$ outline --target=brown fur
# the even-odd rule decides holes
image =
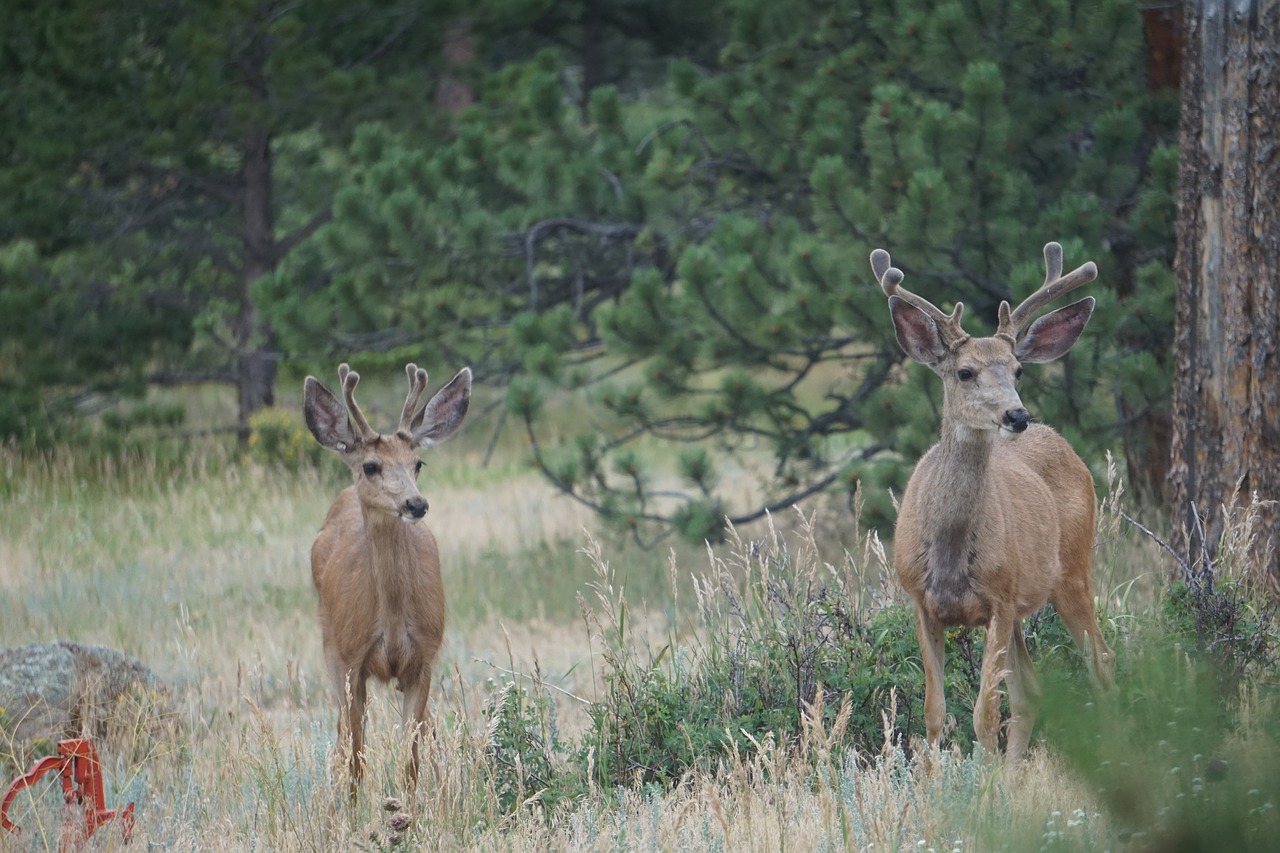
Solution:
[[[359,375],[340,369],[349,411],[361,434],[352,431],[337,397],[309,376],[304,402],[309,427],[320,443],[340,453],[356,481],[341,492],[332,505],[312,547],[311,562],[326,664],[339,701],[339,741],[349,734],[353,790],[362,773],[363,725],[369,678],[395,683],[402,694],[402,722],[406,735],[414,738],[407,777],[416,783],[419,763],[418,746],[422,726],[428,725],[427,708],[434,662],[442,642],[445,622],[445,601],[437,542],[418,512],[425,515],[426,505],[414,481],[420,464],[415,448],[447,439],[460,425],[470,397],[470,372],[464,369],[415,416],[416,404],[426,386],[426,373],[409,364],[410,389],[399,429],[394,434],[378,435],[370,430],[352,396]]]
[[[919,460],[905,491],[895,530],[894,569],[913,603],[925,677],[926,740],[937,747],[945,715],[943,688],[943,639],[947,625],[986,626],[986,640],[979,693],[974,712],[974,731],[985,750],[996,751],[999,721],[999,681],[1007,681],[1012,715],[1008,737],[1009,755],[1020,756],[1028,746],[1040,690],[1022,635],[1021,621],[1051,599],[1102,687],[1111,686],[1112,655],[1096,622],[1091,575],[1095,499],[1091,474],[1066,441],[1048,426],[1027,423],[1014,383],[1020,370],[1019,359],[1042,362],[1059,356],[1073,345],[1093,305],[1080,303],[1045,316],[1021,336],[1005,304],[1001,309],[1001,331],[989,338],[973,339],[960,328],[963,305],[947,316],[917,296],[898,290],[901,273],[888,267],[888,256],[873,257],[873,268],[888,293],[899,341],[910,356],[932,368],[944,381],[941,440]],[[1065,292],[1054,266],[1048,246],[1045,259],[1050,272],[1045,288]]]

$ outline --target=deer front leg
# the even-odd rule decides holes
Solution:
[[[1042,691],[1026,646],[1020,620],[1014,624],[1010,649],[1008,682],[1011,716],[1007,746],[1007,752],[1011,760],[1016,760],[1026,753],[1030,740]]]
[[[362,779],[364,759],[363,752],[363,744],[364,722],[367,698],[366,691],[366,681],[358,675],[351,687],[350,700],[348,707],[348,718],[350,727],[352,788]]]
[[[1014,620],[1003,614],[994,614],[988,624],[978,696],[974,708],[974,731],[979,743],[988,754],[995,755],[998,745],[1000,701],[999,684],[1006,677],[1008,654]]]
[[[330,676],[337,694],[339,711],[337,726],[337,744],[348,743],[351,750],[349,760],[351,779],[351,797],[356,798],[357,784],[362,775],[363,765],[362,757],[364,718],[367,698],[365,681],[358,672],[343,667],[340,663],[332,662],[330,666]]]
[[[405,737],[410,738],[411,754],[406,770],[406,778],[410,788],[416,787],[420,767],[419,744],[430,727],[427,707],[431,684],[431,668],[427,667],[420,677],[403,692],[402,703],[402,727]]]
[[[916,632],[921,651],[922,665],[925,681],[925,694],[924,705],[926,728],[926,740],[932,751],[938,748],[946,712],[944,686],[944,626],[926,615],[918,606],[916,612]]]

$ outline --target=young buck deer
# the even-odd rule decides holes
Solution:
[[[415,481],[423,463],[414,450],[442,442],[456,432],[469,409],[471,370],[464,368],[421,408],[417,407],[427,387],[427,372],[410,363],[405,367],[410,386],[396,431],[383,436],[371,429],[353,394],[360,377],[344,363],[338,369],[345,405],[312,375],[304,381],[304,413],[309,430],[321,445],[338,453],[353,473],[354,482],[335,499],[312,546],[311,561],[326,663],[339,700],[338,739],[349,729],[353,795],[362,771],[362,750],[367,678],[396,682],[402,696],[402,725],[413,746],[407,777],[416,784],[419,763],[418,746],[426,714],[433,664],[444,635],[445,604],[436,539],[422,520],[429,508]]]
[[[1008,755],[1019,757],[1028,747],[1041,690],[1022,634],[1021,621],[1051,599],[1101,687],[1111,685],[1112,652],[1103,639],[1096,620],[1091,575],[1095,496],[1091,474],[1067,442],[1050,427],[1032,422],[1014,386],[1025,362],[1049,362],[1065,354],[1079,337],[1095,306],[1092,296],[1047,314],[1027,325],[1033,314],[1057,297],[1097,277],[1092,261],[1062,277],[1062,248],[1052,241],[1043,248],[1047,273],[1043,286],[1013,310],[1002,301],[997,332],[993,337],[973,338],[961,329],[962,302],[949,315],[900,286],[904,276],[881,248],[871,254],[872,269],[888,300],[898,342],[906,354],[942,377],[944,395],[940,441],[919,460],[904,494],[895,530],[894,572],[912,600],[925,677],[925,718],[928,745],[936,749],[946,713],[943,689],[944,629],[952,625],[987,626],[979,692],[974,711],[974,730],[983,748],[996,752],[999,721],[999,681],[1007,681],[1011,713],[1007,743]]]

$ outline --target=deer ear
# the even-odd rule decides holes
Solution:
[[[1020,337],[1014,349],[1014,355],[1020,361],[1026,363],[1039,363],[1052,361],[1062,356],[1075,344],[1088,321],[1095,306],[1094,296],[1086,298],[1045,315],[1034,321]]]
[[[344,404],[325,386],[312,376],[307,376],[304,385],[304,415],[306,423],[311,433],[322,446],[340,453],[345,452],[355,446],[358,442],[350,427],[348,415]]]
[[[449,439],[460,427],[468,410],[471,390],[472,376],[470,368],[463,368],[453,379],[436,393],[414,419],[411,427],[414,444],[423,448]]]
[[[924,312],[897,296],[891,296],[888,301],[895,328],[897,341],[905,353],[914,360],[928,366],[934,366],[949,354],[942,340],[936,322]]]

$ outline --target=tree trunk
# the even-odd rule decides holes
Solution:
[[[580,109],[583,122],[588,122],[591,95],[594,89],[604,84],[605,78],[604,40],[605,28],[605,14],[603,0],[587,0],[583,23],[583,38],[581,56],[583,75]]]
[[[475,94],[472,85],[453,75],[465,75],[476,63],[477,53],[470,20],[464,20],[450,27],[445,34],[443,53],[446,63],[446,69],[437,83],[435,95],[436,106],[457,114],[475,102]]]
[[[255,127],[247,131],[242,152],[242,226],[243,256],[240,303],[237,327],[237,346],[238,434],[242,446],[249,438],[249,417],[259,409],[273,404],[276,367],[274,356],[274,336],[270,328],[260,317],[252,297],[251,287],[258,278],[274,269],[276,262],[276,246],[272,194],[270,135],[265,129]]]
[[[1183,62],[1178,222],[1173,441],[1170,480],[1175,545],[1198,572],[1208,568],[1199,557],[1214,559],[1224,526],[1222,508],[1238,485],[1243,504],[1255,491],[1262,500],[1280,496],[1280,205],[1280,0],[1201,0],[1184,5],[1185,51]],[[1280,575],[1275,544],[1280,534],[1280,512],[1265,510],[1254,551],[1274,578]]]

